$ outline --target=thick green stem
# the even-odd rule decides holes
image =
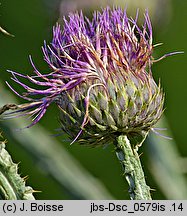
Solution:
[[[143,170],[141,164],[137,149],[132,147],[129,140],[126,135],[120,135],[117,140],[116,147],[116,153],[119,160],[122,165],[122,167],[124,171],[124,175],[129,185],[129,190],[130,198],[133,200],[151,200],[150,190],[149,186],[146,185],[146,183]]]
[[[31,194],[35,191],[30,187],[25,185],[25,180],[22,178],[20,176],[17,172],[18,170],[18,165],[14,163],[13,162],[9,153],[5,149],[5,143],[0,141],[0,200],[33,200],[35,199],[33,195]]]

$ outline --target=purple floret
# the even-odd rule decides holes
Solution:
[[[84,17],[82,13],[71,13],[68,18],[64,18],[63,31],[58,23],[53,29],[53,39],[51,45],[44,44],[43,49],[44,59],[50,67],[51,72],[47,74],[40,73],[36,68],[31,59],[30,60],[34,70],[35,76],[23,75],[19,73],[11,71],[13,81],[14,81],[24,88],[26,92],[21,95],[17,92],[7,83],[10,88],[20,97],[30,102],[20,105],[18,110],[8,113],[6,117],[12,117],[28,115],[33,118],[33,122],[28,127],[32,126],[38,122],[44,115],[49,105],[53,102],[57,102],[59,97],[65,92],[67,92],[84,83],[91,87],[94,85],[103,85],[107,90],[107,81],[109,78],[118,80],[121,77],[125,77],[130,73],[139,78],[142,82],[146,82],[147,73],[145,69],[150,66],[152,50],[152,29],[150,20],[147,11],[145,14],[145,21],[143,27],[140,29],[137,24],[138,14],[134,20],[127,17],[126,11],[119,8],[113,10],[108,7],[101,12],[94,12],[92,21]],[[24,78],[28,80],[38,87],[32,88],[21,82]],[[85,106],[88,106],[88,103],[85,99]]]

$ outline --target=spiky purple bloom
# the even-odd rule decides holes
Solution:
[[[43,74],[39,72],[31,61],[34,68],[35,76],[25,76],[12,71],[12,79],[23,87],[27,92],[21,95],[14,91],[15,93],[30,102],[19,106],[20,109],[10,114],[18,116],[29,115],[33,116],[33,122],[28,127],[32,126],[38,122],[44,115],[49,105],[53,102],[57,104],[61,111],[61,115],[62,129],[70,135],[71,139],[76,139],[82,143],[99,144],[110,142],[115,139],[120,132],[128,135],[139,134],[143,131],[149,131],[161,116],[163,107],[163,95],[159,85],[158,87],[153,79],[151,71],[152,57],[152,29],[150,20],[147,11],[145,14],[145,22],[141,28],[137,25],[138,13],[134,20],[128,17],[125,10],[115,9],[106,8],[101,12],[95,12],[92,21],[84,17],[82,13],[76,13],[70,14],[68,19],[64,18],[64,26],[62,31],[58,23],[53,30],[53,39],[50,46],[45,44],[43,48],[44,58],[52,71],[48,74]],[[18,77],[26,78],[39,87],[32,88],[24,84]]]

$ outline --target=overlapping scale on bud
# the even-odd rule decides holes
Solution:
[[[59,25],[54,27],[52,44],[50,46],[44,45],[43,50],[45,60],[53,71],[49,74],[42,74],[35,68],[36,76],[31,77],[12,72],[14,80],[25,88],[27,93],[20,96],[31,102],[25,105],[20,105],[20,109],[12,113],[18,115],[35,115],[32,125],[39,121],[44,114],[48,106],[53,102],[57,104],[60,110],[60,119],[62,128],[70,137],[72,141],[76,140],[84,144],[96,145],[110,143],[120,134],[124,134],[136,136],[151,129],[161,116],[163,108],[164,97],[160,85],[156,84],[152,76],[151,70],[152,40],[152,29],[150,20],[147,11],[145,14],[145,21],[140,29],[137,24],[138,14],[135,19],[128,18],[126,12],[119,9],[113,9],[107,8],[100,12],[95,12],[91,21],[84,17],[82,13],[78,13],[70,14],[68,19],[64,19],[64,26],[62,31]],[[18,75],[26,78],[38,86],[42,86],[42,90],[34,89],[27,86],[18,80]],[[27,96],[33,96],[40,95],[42,99],[34,99]]]

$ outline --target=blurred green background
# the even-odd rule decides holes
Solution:
[[[19,169],[22,176],[29,176],[27,184],[42,192],[34,194],[37,199],[129,199],[128,192],[128,187],[123,178],[120,165],[116,158],[113,146],[105,148],[90,148],[77,145],[76,143],[71,146],[64,135],[56,137],[50,135],[58,133],[55,129],[59,128],[58,117],[58,110],[53,105],[39,124],[33,128],[20,131],[15,130],[29,124],[28,120],[22,121],[16,120],[0,121],[0,127],[4,136],[8,141],[7,148],[11,154],[14,161],[20,162]],[[138,153],[143,153],[141,158],[148,185],[153,189],[152,193],[153,199],[187,199],[187,175],[187,143],[186,139],[187,105],[187,72],[186,74],[187,62],[186,53],[169,57],[153,65],[153,75],[158,82],[159,78],[166,94],[165,108],[166,106],[165,115],[168,121],[160,124],[165,124],[170,129],[169,134],[174,140],[170,141],[151,134],[148,139]],[[41,48],[45,39],[49,44],[52,37],[52,26],[68,11],[77,9],[84,9],[85,13],[90,17],[90,10],[105,5],[108,1],[91,1],[87,4],[85,0],[75,1],[65,1],[56,0],[52,1],[42,0],[1,0],[0,11],[0,26],[1,26],[16,37],[10,37],[0,33],[0,107],[4,104],[13,102],[13,94],[9,88],[5,85],[5,81],[9,81],[19,92],[23,91],[19,87],[10,80],[10,75],[6,70],[8,69],[25,74],[31,74],[33,70],[29,62],[28,56],[32,55],[33,60],[39,70],[45,72],[49,70],[43,59]],[[154,38],[154,44],[162,42],[164,44],[154,49],[154,57],[158,58],[164,54],[175,51],[187,51],[187,45],[186,41],[187,35],[187,30],[186,26],[187,18],[187,1],[181,0],[167,0],[138,1],[112,1],[123,7],[128,3],[128,13],[134,17],[137,6],[142,11],[149,8],[151,18],[153,22]],[[59,154],[59,148],[69,155],[67,160],[65,156]],[[16,96],[20,103],[24,101]],[[44,138],[40,137],[40,132],[43,133]],[[50,140],[49,150],[47,144]],[[38,147],[41,143],[41,149],[37,149]],[[62,169],[60,176],[58,170]],[[36,146],[32,146],[34,141]]]

